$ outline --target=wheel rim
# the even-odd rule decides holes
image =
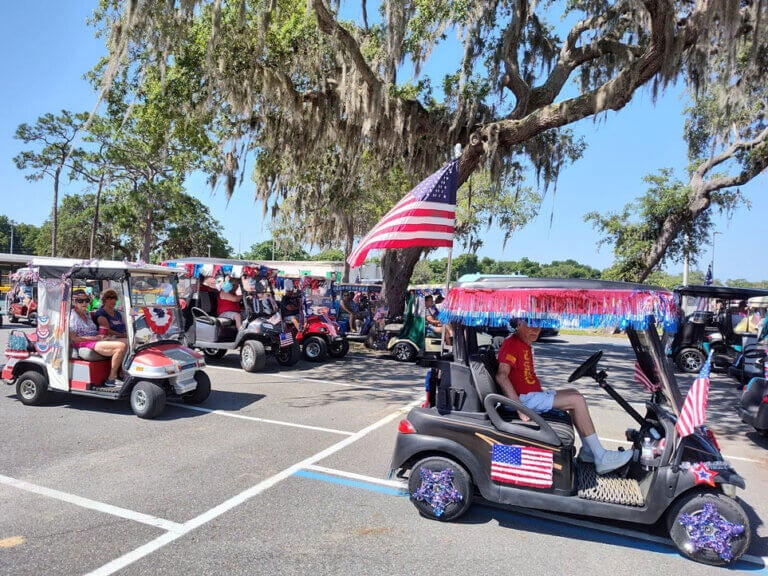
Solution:
[[[255,359],[255,356],[252,350],[249,346],[243,346],[241,353],[243,364],[250,366],[252,365]]]
[[[148,398],[146,392],[143,390],[137,390],[134,395],[134,403],[136,408],[140,410],[144,410],[148,404]]]
[[[701,367],[701,360],[698,354],[694,352],[685,352],[682,356],[682,363],[685,368],[693,372],[699,370]]]
[[[31,399],[35,396],[37,389],[36,384],[31,380],[24,380],[19,387],[19,391],[23,398],[27,399]]]
[[[398,344],[395,349],[395,355],[397,359],[402,360],[408,360],[411,354],[409,346],[406,344]]]
[[[211,348],[204,348],[203,350],[204,354],[208,355],[209,356],[215,356],[218,351],[217,349]]]
[[[320,353],[320,346],[318,342],[313,340],[306,345],[305,350],[308,357],[314,359],[319,357]]]

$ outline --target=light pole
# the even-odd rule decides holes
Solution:
[[[212,257],[211,256],[211,245],[209,242],[208,247],[208,258]]]
[[[710,268],[712,272],[712,277],[714,282],[714,273],[715,251],[715,240],[717,235],[722,235],[722,233],[717,231],[714,231],[712,237],[712,254]]]
[[[14,228],[17,223],[13,220],[9,220],[11,236],[10,234],[10,254],[13,254],[14,236]]]

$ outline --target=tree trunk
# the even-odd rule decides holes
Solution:
[[[57,256],[57,245],[58,223],[58,214],[57,210],[58,204],[58,197],[60,176],[63,165],[59,165],[54,174],[54,188],[52,212],[52,223],[51,256],[53,257]]]
[[[404,310],[408,285],[415,266],[423,249],[419,247],[403,249],[386,250],[383,255],[381,263],[384,284],[382,296],[391,316],[401,315]]]
[[[100,178],[97,191],[94,216],[90,235],[89,258],[94,260],[94,249],[98,225],[99,224],[100,198],[103,187],[104,179],[103,173]]]

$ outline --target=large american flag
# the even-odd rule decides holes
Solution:
[[[549,450],[526,446],[495,444],[492,448],[491,477],[494,481],[538,488],[551,488],[553,481],[553,453]]]
[[[347,259],[351,267],[355,268],[363,264],[369,251],[373,249],[406,248],[419,246],[428,247],[452,247],[455,224],[456,193],[458,185],[458,159],[446,163],[441,169],[424,180],[412,190],[385,215],[363,239]]]
[[[699,374],[689,390],[679,417],[676,424],[676,430],[681,437],[687,436],[693,433],[695,428],[703,424],[705,420],[706,409],[708,397],[709,383],[709,378],[711,367],[711,355],[705,362]]]

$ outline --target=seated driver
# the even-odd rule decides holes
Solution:
[[[217,316],[231,319],[235,322],[238,332],[242,326],[242,317],[240,309],[240,297],[236,292],[236,288],[228,275],[222,283],[219,291],[217,303]]]
[[[582,448],[579,457],[583,462],[593,462],[598,474],[606,474],[627,464],[632,459],[632,451],[613,451],[604,449],[598,438],[584,397],[576,389],[552,390],[543,390],[534,369],[533,350],[530,344],[537,339],[540,329],[529,326],[526,320],[519,319],[516,332],[504,340],[498,354],[499,367],[495,379],[503,393],[511,399],[519,401],[528,408],[538,413],[546,412],[552,409],[567,411],[571,416],[582,441]],[[525,414],[520,413],[520,418],[524,421],[530,420]]]
[[[445,344],[450,346],[452,343],[452,334],[450,325],[445,325],[437,318],[438,314],[438,308],[433,304],[433,295],[427,295],[425,298],[425,320],[430,330],[438,334],[442,334],[444,331],[444,338]]]
[[[301,331],[299,319],[301,305],[299,295],[294,289],[294,285],[290,280],[286,280],[285,285],[285,292],[280,302],[280,312],[284,321],[289,322],[294,326],[297,332]]]

